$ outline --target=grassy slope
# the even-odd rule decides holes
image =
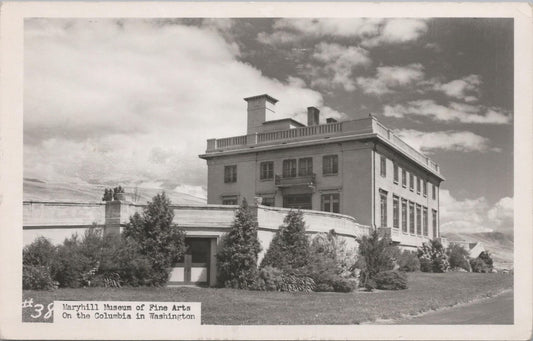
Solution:
[[[32,200],[37,201],[71,201],[94,202],[100,202],[102,197],[105,185],[75,184],[48,183],[33,179],[24,179],[23,188],[23,200],[28,201]],[[165,191],[174,204],[205,204],[207,200],[187,194],[170,191]],[[149,188],[138,188],[140,198],[136,202],[142,204],[152,199],[152,197],[161,192],[161,189]],[[127,198],[131,198],[134,189],[130,187],[125,188]]]
[[[513,267],[508,265],[513,263],[513,259],[514,239],[512,234],[506,234],[499,232],[491,232],[487,233],[443,233],[443,236],[451,240],[456,240],[479,241],[483,243],[486,250],[490,252],[495,262],[495,266],[498,268],[511,268]]]
[[[366,321],[373,321],[379,318],[386,319],[397,318],[404,314],[411,315],[426,311],[453,305],[492,295],[513,286],[513,277],[509,274],[448,273],[444,274],[419,273],[409,273],[409,289],[398,291],[388,291],[341,293],[309,293],[257,292],[244,290],[204,288],[132,288],[112,289],[104,288],[62,289],[51,292],[41,291],[24,291],[24,298],[32,298],[35,303],[47,304],[54,300],[100,300],[202,302],[202,324],[209,324],[336,324],[356,324]],[[30,318],[31,309],[27,308],[23,310],[23,321],[35,321]]]

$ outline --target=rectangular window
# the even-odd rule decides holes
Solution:
[[[437,224],[437,212],[436,210],[432,210],[432,220],[433,236],[431,237],[436,238],[438,237]]]
[[[230,166],[225,166],[224,169],[224,182],[227,183],[233,183],[237,181],[237,167],[236,165],[232,165]]]
[[[238,205],[238,197],[236,196],[223,196],[222,199],[222,204],[225,205]]]
[[[399,217],[400,211],[399,204],[399,200],[398,196],[393,196],[393,227],[397,229],[399,228]]]
[[[274,197],[270,196],[268,197],[262,197],[262,200],[261,205],[268,206],[272,207],[275,206],[275,202]]]
[[[424,197],[427,197],[427,181],[425,180],[423,180],[423,193]]]
[[[407,200],[403,199],[402,198],[401,205],[401,211],[402,219],[401,217],[402,223],[402,230],[403,232],[407,232]]]
[[[428,211],[426,207],[424,207],[423,210],[423,234],[424,236],[428,236]]]
[[[414,204],[413,202],[409,202],[409,232],[412,234],[416,233],[415,232],[415,215]]]
[[[420,194],[421,188],[421,181],[420,177],[416,177],[417,189],[417,194]]]
[[[380,155],[380,174],[382,177],[386,177],[386,157],[382,155]]]
[[[393,170],[394,176],[394,183],[398,184],[399,180],[399,168],[397,164],[395,162],[393,166],[394,172]]]
[[[387,192],[385,191],[380,190],[380,211],[381,227],[387,227]]]
[[[421,227],[421,207],[420,205],[416,205],[416,231],[417,235],[421,235],[422,234]]]
[[[433,200],[436,200],[437,193],[438,187],[436,187],[433,183],[432,185],[433,190],[432,192],[432,196]]]
[[[295,177],[296,177],[296,159],[286,159],[288,160],[283,160],[283,171],[282,175],[284,178]]]
[[[402,169],[402,186],[405,188],[407,184],[407,173],[405,169]]]
[[[327,156],[323,156],[323,174],[325,175],[329,175],[338,174],[338,156],[336,155],[325,155]]]
[[[336,213],[340,213],[340,204],[339,193],[334,193],[332,194],[323,194],[321,197],[321,203],[322,211]]]
[[[412,192],[414,189],[414,176],[411,172],[409,175],[409,187]]]
[[[298,175],[301,176],[307,176],[312,175],[313,171],[313,169],[312,158],[301,158],[298,160],[299,166]]]
[[[272,180],[274,176],[274,163],[272,162],[261,162],[260,165],[260,179],[263,180]]]

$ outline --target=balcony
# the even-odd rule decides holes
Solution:
[[[371,116],[366,118],[348,121],[331,123],[277,131],[257,133],[218,139],[208,139],[206,154],[200,156],[208,159],[210,154],[243,149],[273,146],[308,141],[314,141],[328,139],[360,139],[376,137],[395,148],[408,157],[435,173],[440,174],[439,165],[409,145],[397,136],[388,128],[381,124],[375,117]]]
[[[279,175],[275,175],[275,184],[277,187],[284,188],[288,187],[301,186],[314,187],[316,183],[316,173],[311,173],[313,174],[305,176],[289,177],[283,177]]]

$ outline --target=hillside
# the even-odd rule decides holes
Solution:
[[[513,262],[514,238],[513,234],[506,234],[499,232],[489,232],[485,233],[444,233],[441,235],[451,241],[455,240],[476,241],[482,242],[486,250],[488,250],[494,259],[495,267],[500,268],[513,268]]]
[[[87,184],[49,183],[36,179],[31,179],[25,178],[23,184],[23,201],[70,201],[93,202],[100,202],[105,188],[111,186]],[[137,188],[137,194],[134,196],[135,188],[130,186],[122,186],[125,187],[126,198],[137,203],[145,203],[153,198],[157,193],[163,192],[163,189],[151,188]],[[206,199],[197,197],[189,194],[177,192],[172,190],[164,190],[173,204],[198,204],[206,204]]]

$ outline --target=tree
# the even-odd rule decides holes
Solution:
[[[279,229],[271,242],[270,246],[261,264],[261,267],[270,266],[285,270],[290,270],[299,269],[307,265],[309,260],[309,242],[305,233],[305,224],[303,218],[303,213],[300,211],[293,211],[291,210],[284,219],[284,224]]]
[[[441,243],[438,239],[432,239],[429,244],[427,243],[423,243],[422,247],[418,249],[418,255],[420,263],[420,268],[422,272],[433,272],[440,273],[447,272],[449,268],[449,264],[448,257],[446,253],[444,248]]]
[[[467,271],[471,271],[469,260],[469,255],[468,251],[464,249],[460,244],[454,244],[449,247],[447,251],[448,259],[451,268],[461,268]]]
[[[217,253],[217,266],[219,270],[219,283],[226,287],[239,288],[244,289],[252,287],[256,280],[257,276],[257,268],[258,254],[261,250],[261,246],[258,239],[257,230],[257,222],[250,209],[245,198],[236,213],[231,229],[223,238],[221,250]]]
[[[142,214],[136,213],[130,217],[130,222],[125,228],[123,233],[125,238],[130,239],[138,244],[140,254],[147,256],[150,260],[154,275],[151,282],[152,285],[163,285],[168,279],[169,271],[171,266],[177,262],[183,256],[185,249],[185,234],[182,229],[173,223],[174,214],[170,201],[164,192],[155,196],[144,209]]]
[[[376,228],[368,236],[363,236],[359,241],[359,251],[360,257],[358,261],[358,264],[361,269],[362,284],[365,285],[367,281],[372,280],[380,272],[394,269],[394,256],[399,254],[399,250],[397,246],[393,246],[391,240],[387,237],[380,237],[379,233]]]

